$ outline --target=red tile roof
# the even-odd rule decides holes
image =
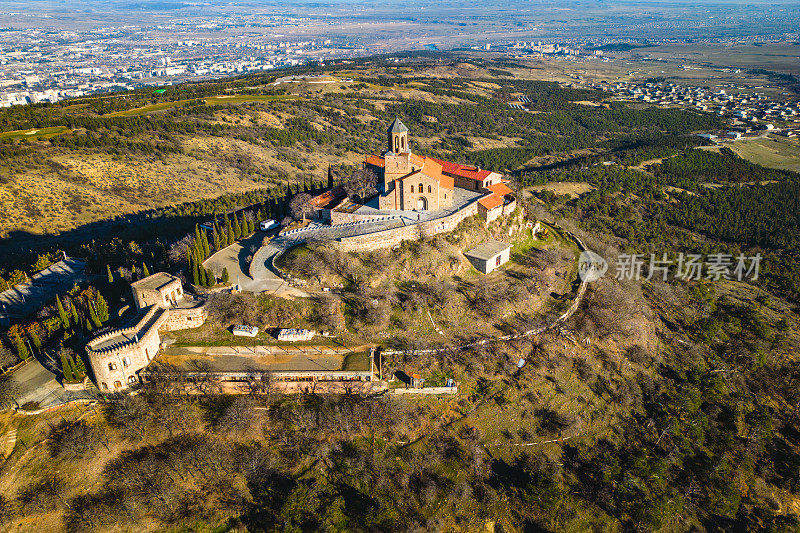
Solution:
[[[440,186],[444,188],[451,189],[454,187],[454,181],[452,177],[443,173],[442,165],[435,159],[427,157],[422,157],[423,161],[422,172],[428,176],[436,179],[440,182]]]
[[[385,166],[385,160],[382,156],[374,155],[369,155],[366,159],[366,164],[382,168]]]
[[[478,203],[486,209],[491,210],[502,205],[503,203],[503,197],[493,193],[491,195],[487,195],[479,200]]]
[[[309,203],[315,207],[322,208],[330,207],[334,203],[346,197],[347,195],[342,186],[338,186],[311,199]]]
[[[436,161],[442,165],[442,171],[446,174],[457,176],[478,181],[482,181],[491,174],[491,171],[480,169],[476,167],[434,159]]]
[[[492,173],[487,170],[483,170],[476,167],[449,162],[425,156],[409,153],[409,159],[413,166],[420,167],[423,173],[438,180],[442,187],[449,189],[454,188],[454,176],[457,176],[478,181],[483,181]],[[385,168],[385,157],[377,155],[368,155],[365,161],[367,165],[381,168]],[[510,189],[504,194],[512,193]]]
[[[487,188],[494,193],[498,195],[503,196],[514,193],[505,183],[495,183],[497,184],[489,185]]]

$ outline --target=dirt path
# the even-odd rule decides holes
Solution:
[[[494,342],[507,342],[527,337],[539,335],[549,330],[557,328],[572,316],[581,304],[589,282],[582,280],[577,291],[575,298],[569,308],[561,315],[549,324],[520,333],[485,339],[466,344],[421,350],[410,351],[404,350],[387,350],[382,353],[385,355],[435,354],[455,350],[460,350],[488,344]],[[547,223],[568,235],[577,245],[581,252],[588,250],[582,240],[577,236],[554,223]]]

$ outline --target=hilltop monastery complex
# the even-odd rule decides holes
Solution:
[[[363,165],[377,176],[377,197],[366,200],[372,207],[351,202],[340,186],[311,200],[318,218],[325,219],[334,227],[338,224],[345,226],[378,220],[404,220],[394,227],[372,231],[346,239],[338,238],[339,245],[348,250],[363,250],[393,245],[405,239],[418,239],[422,229],[429,235],[452,230],[459,222],[469,216],[480,215],[488,223],[515,210],[516,202],[513,192],[498,173],[415,154],[410,149],[407,127],[396,118],[387,130],[387,147],[381,154],[367,156]],[[131,284],[133,301],[137,315],[128,326],[99,335],[88,342],[86,349],[95,382],[100,392],[111,393],[127,389],[144,379],[142,372],[162,349],[160,332],[200,327],[207,317],[205,297],[197,298],[185,293],[180,278],[167,273],[160,272]],[[508,260],[510,245],[495,240],[464,253],[480,272],[487,273]],[[282,381],[373,381],[372,371],[368,368],[346,372],[309,370],[296,374],[285,372],[280,375]],[[302,237],[295,230],[284,233],[283,240],[292,243],[301,242]],[[293,233],[297,235],[286,240],[286,236]],[[228,378],[242,379],[238,374]]]

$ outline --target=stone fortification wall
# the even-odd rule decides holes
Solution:
[[[457,212],[436,219],[415,224],[368,234],[342,238],[338,239],[338,246],[346,251],[368,251],[396,246],[404,240],[414,240],[435,235],[439,233],[451,231],[462,221],[467,218],[478,214],[478,202],[473,202]]]
[[[98,388],[103,392],[121,390],[138,381],[137,372],[146,366],[158,351],[160,344],[160,337],[158,330],[168,319],[168,311],[154,305],[134,326],[110,332],[91,340],[86,349]],[[108,344],[108,341],[115,338],[121,339],[116,343]]]
[[[170,331],[194,328],[201,326],[207,318],[207,308],[204,303],[196,307],[187,309],[181,308],[173,308],[169,310],[167,318],[161,328],[162,331]]]

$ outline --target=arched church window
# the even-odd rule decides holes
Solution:
[[[432,188],[429,184],[428,189],[428,193],[431,193],[432,192]]]
[[[415,186],[411,185],[410,192],[413,193],[414,193],[414,187]]]
[[[419,185],[419,191],[420,193],[424,192],[423,184],[421,182]]]

